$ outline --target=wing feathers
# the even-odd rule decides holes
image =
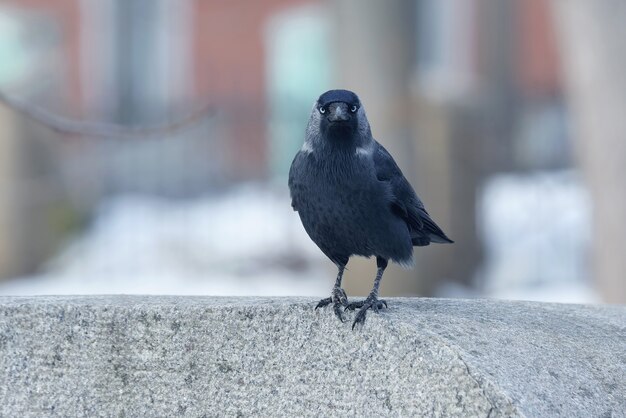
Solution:
[[[383,181],[388,181],[391,186],[393,196],[392,197],[391,206],[392,212],[404,220],[409,228],[411,235],[413,245],[421,246],[428,245],[432,242],[439,243],[452,243],[453,241],[449,239],[441,229],[430,217],[423,204],[416,194],[387,150],[377,142],[375,144],[374,161],[378,180]]]

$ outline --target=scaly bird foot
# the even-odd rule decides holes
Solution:
[[[360,308],[355,317],[352,327],[353,330],[357,324],[363,324],[365,320],[367,310],[371,309],[378,314],[380,309],[387,308],[387,303],[384,299],[379,299],[371,295],[364,300],[357,302],[353,302],[349,304],[345,307],[345,310],[349,309],[354,310]]]
[[[321,308],[333,303],[333,309],[336,316],[344,323],[344,319],[341,309],[343,306],[344,308],[348,306],[348,301],[347,296],[344,290],[340,288],[335,287],[330,297],[320,300],[315,309]]]

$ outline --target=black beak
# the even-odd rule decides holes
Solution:
[[[329,109],[328,121],[333,123],[346,122],[350,119],[350,115],[346,104],[342,103],[336,103],[331,105]]]

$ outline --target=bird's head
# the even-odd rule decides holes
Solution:
[[[322,94],[317,100],[312,111],[307,132],[310,135],[316,132],[321,139],[339,145],[348,145],[360,142],[359,137],[371,135],[368,122],[358,96],[353,92],[346,90],[331,90]]]

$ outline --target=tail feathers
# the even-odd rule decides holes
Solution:
[[[425,237],[424,235],[412,236],[411,239],[413,246],[426,246],[432,243],[454,243],[454,241],[448,238],[445,234],[438,235],[431,233]]]
[[[454,241],[449,238],[444,234],[440,235],[431,234],[429,237],[430,237],[431,242],[436,243],[454,243]]]
[[[431,243],[454,243],[454,241],[447,237],[445,233],[441,229],[430,217],[427,212],[424,210],[420,213],[423,224],[423,229],[420,231],[416,231],[414,236],[412,238],[413,245],[418,246],[423,246],[428,245]]]

